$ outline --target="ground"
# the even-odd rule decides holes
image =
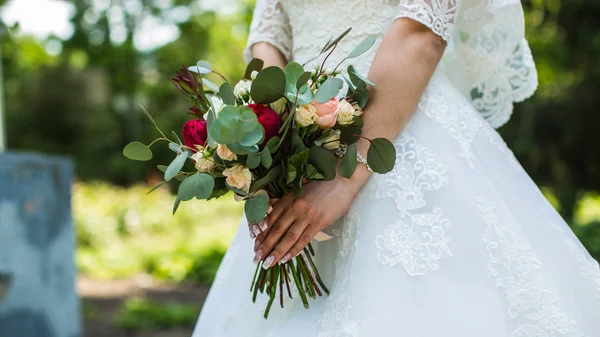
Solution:
[[[191,336],[193,328],[182,328],[162,331],[130,333],[118,328],[114,321],[126,300],[133,297],[142,298],[164,303],[172,302],[190,304],[200,308],[208,292],[208,286],[191,286],[164,284],[156,284],[150,279],[146,277],[139,277],[125,280],[107,281],[96,280],[80,276],[77,280],[77,289],[82,301],[83,337],[187,337]]]

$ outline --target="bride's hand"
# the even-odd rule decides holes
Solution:
[[[290,194],[284,196],[273,205],[273,209],[267,217],[266,222],[268,226],[267,230],[256,238],[254,263],[264,259],[263,265],[265,269],[278,262],[285,263],[302,251],[315,236],[318,232],[326,228],[346,213],[359,190],[369,176],[368,172],[359,166],[352,179],[347,179],[338,175],[333,181],[314,181],[304,186],[304,192],[302,196],[296,197]]]

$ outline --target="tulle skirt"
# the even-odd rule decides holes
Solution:
[[[220,267],[192,337],[383,337],[387,336],[426,337],[513,337],[600,336],[600,269],[564,221],[546,200],[496,132],[455,88],[439,70],[434,76],[410,121],[395,141],[397,160],[393,171],[385,175],[373,175],[361,191],[335,233],[334,239],[315,243],[317,265],[332,294],[311,301],[307,311],[297,296],[285,299],[285,308],[274,305],[268,319],[263,318],[266,296],[252,304],[250,286],[255,267],[253,263],[253,241],[249,237],[247,223],[243,220]]]

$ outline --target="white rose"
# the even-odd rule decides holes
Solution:
[[[240,80],[235,86],[233,90],[236,95],[241,98],[243,96],[250,92],[252,82],[249,80]]]
[[[208,99],[211,101],[211,107],[214,108],[215,112],[215,116],[217,116],[224,106],[224,101],[223,103],[222,99],[217,96],[212,96]],[[206,113],[204,117],[206,120],[207,118]]]
[[[237,160],[237,155],[230,150],[227,146],[222,144],[218,144],[217,149],[217,154],[221,159],[229,161]]]
[[[352,123],[354,118],[355,113],[355,109],[349,102],[344,99],[340,101],[338,107],[338,111],[337,122],[341,125],[347,125]]]
[[[312,76],[316,75],[317,70],[316,69],[312,69],[311,71],[311,75],[314,75]]]
[[[356,103],[354,103],[353,106],[355,110],[354,113],[355,116],[361,116],[363,112],[362,108]]]
[[[195,166],[198,171],[204,173],[211,172],[214,168],[216,164],[214,160],[209,154],[204,152],[203,149],[193,154],[191,158],[195,161]]]
[[[340,144],[340,139],[341,131],[339,130],[331,130],[330,135],[324,140],[323,145],[326,149],[335,150],[339,148]]]
[[[240,190],[247,192],[249,191],[252,180],[252,174],[248,168],[240,164],[236,164],[230,168],[224,170],[223,175],[227,177],[226,180],[227,184]]]
[[[328,76],[333,74],[333,69],[331,68],[326,68],[325,71],[325,75],[329,75]]]
[[[308,104],[297,107],[294,117],[297,123],[304,127],[314,124],[318,117],[316,114],[316,108],[311,104]]]

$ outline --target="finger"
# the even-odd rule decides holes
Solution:
[[[267,268],[275,264],[285,257],[286,253],[296,244],[303,234],[309,223],[303,219],[299,217],[294,223],[278,242],[269,256],[263,264],[263,268]]]
[[[305,228],[304,232],[300,235],[296,243],[285,253],[280,261],[282,264],[287,262],[296,256],[300,254],[303,250],[311,241],[316,235],[319,231],[319,227],[314,225],[310,225]]]
[[[256,263],[269,255],[274,247],[281,238],[288,230],[292,225],[297,218],[297,214],[290,210],[291,211],[286,212],[271,226],[267,236],[264,239],[259,245],[256,251],[254,262]]]
[[[258,225],[247,222],[249,230],[250,236],[250,238],[254,239],[255,238],[261,233],[260,229]]]

